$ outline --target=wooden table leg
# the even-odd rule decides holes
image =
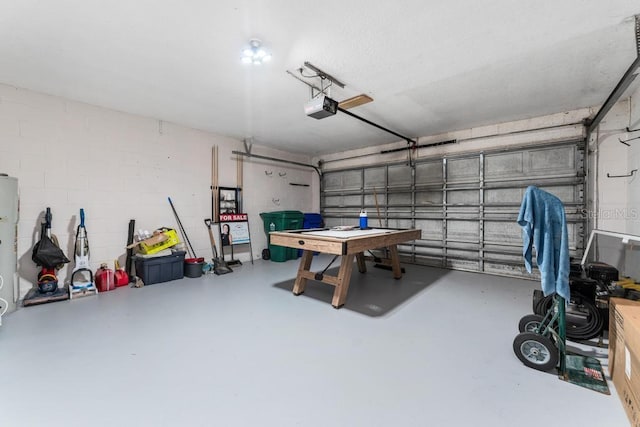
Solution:
[[[396,244],[388,247],[391,257],[391,264],[393,273],[393,277],[396,279],[400,279],[402,276],[402,272],[400,264],[399,256]]]
[[[362,252],[356,254],[356,258],[359,272],[362,273],[366,273],[367,270],[364,255],[364,253]]]
[[[308,250],[304,250],[302,256],[299,266],[298,272],[295,283],[293,289],[294,295],[299,295],[303,293],[305,289],[307,280],[301,273],[304,271],[309,271],[312,262],[313,256],[313,252]]]
[[[345,302],[348,290],[354,259],[354,254],[342,255],[341,264],[337,278],[338,283],[334,291],[332,302],[332,306],[335,308],[341,307]]]

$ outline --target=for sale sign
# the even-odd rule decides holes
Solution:
[[[222,214],[221,212],[220,217],[220,222],[235,222],[248,221],[248,216],[246,213],[230,214]]]
[[[220,214],[220,228],[221,242],[222,246],[226,246],[249,243],[250,241],[248,222],[248,215],[245,213],[238,213],[236,214]]]

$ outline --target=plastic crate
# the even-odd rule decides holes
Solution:
[[[298,255],[298,250],[294,248],[289,248],[270,244],[269,231],[280,231],[302,229],[304,217],[303,213],[299,211],[277,211],[271,212],[259,213],[263,220],[264,230],[269,243],[270,259],[275,262],[284,262],[293,259],[297,259]]]
[[[324,221],[320,213],[304,213],[303,226],[304,229],[309,229],[324,228]],[[297,252],[298,257],[302,257],[303,250],[298,248]],[[313,252],[314,256],[319,254],[319,252]]]
[[[135,259],[135,265],[136,275],[142,279],[145,285],[147,285],[181,279],[184,277],[184,269],[185,251],[179,251],[172,254],[173,255],[146,258],[137,256]]]
[[[309,229],[320,228],[324,227],[324,222],[321,214],[317,213],[304,213],[303,226],[304,229]]]
[[[143,241],[139,243],[139,250],[142,254],[146,254],[148,255],[157,253],[163,250],[171,247],[179,243],[179,239],[177,234],[174,229],[162,228],[162,233],[169,239],[153,244],[148,244]]]

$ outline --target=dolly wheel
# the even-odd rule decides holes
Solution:
[[[535,332],[542,322],[544,317],[536,314],[530,314],[522,317],[518,324],[519,332]]]
[[[559,358],[558,349],[550,338],[531,332],[522,332],[515,337],[513,344],[513,349],[517,357],[527,366],[534,369],[542,371],[549,371],[557,366]]]

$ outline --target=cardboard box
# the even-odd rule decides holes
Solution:
[[[640,427],[640,403],[633,393],[629,384],[624,379],[624,372],[620,369],[613,378],[613,382],[632,427]]]
[[[624,333],[618,343],[623,342],[624,358],[624,364],[620,364],[619,367],[624,367],[625,378],[630,382],[632,390],[636,397],[640,398],[640,308],[634,306],[624,305],[619,307],[618,312],[622,315],[624,324]]]
[[[126,247],[128,249],[139,246],[138,250],[140,253],[149,255],[157,253],[165,249],[167,249],[179,243],[178,235],[175,230],[167,228],[163,228],[155,231],[153,236],[140,242],[136,242]]]
[[[623,333],[623,320],[622,316],[619,312],[618,307],[625,306],[640,307],[640,301],[636,301],[620,298],[610,298],[609,303],[609,332],[608,337],[609,343],[608,364],[609,373],[612,379],[615,371],[616,356],[617,336]]]
[[[614,355],[610,362],[615,361],[615,368],[611,375],[618,394],[632,426],[640,427],[640,307],[636,304],[625,304],[618,301],[614,309],[616,331],[615,336]],[[610,353],[612,342],[610,337]]]

